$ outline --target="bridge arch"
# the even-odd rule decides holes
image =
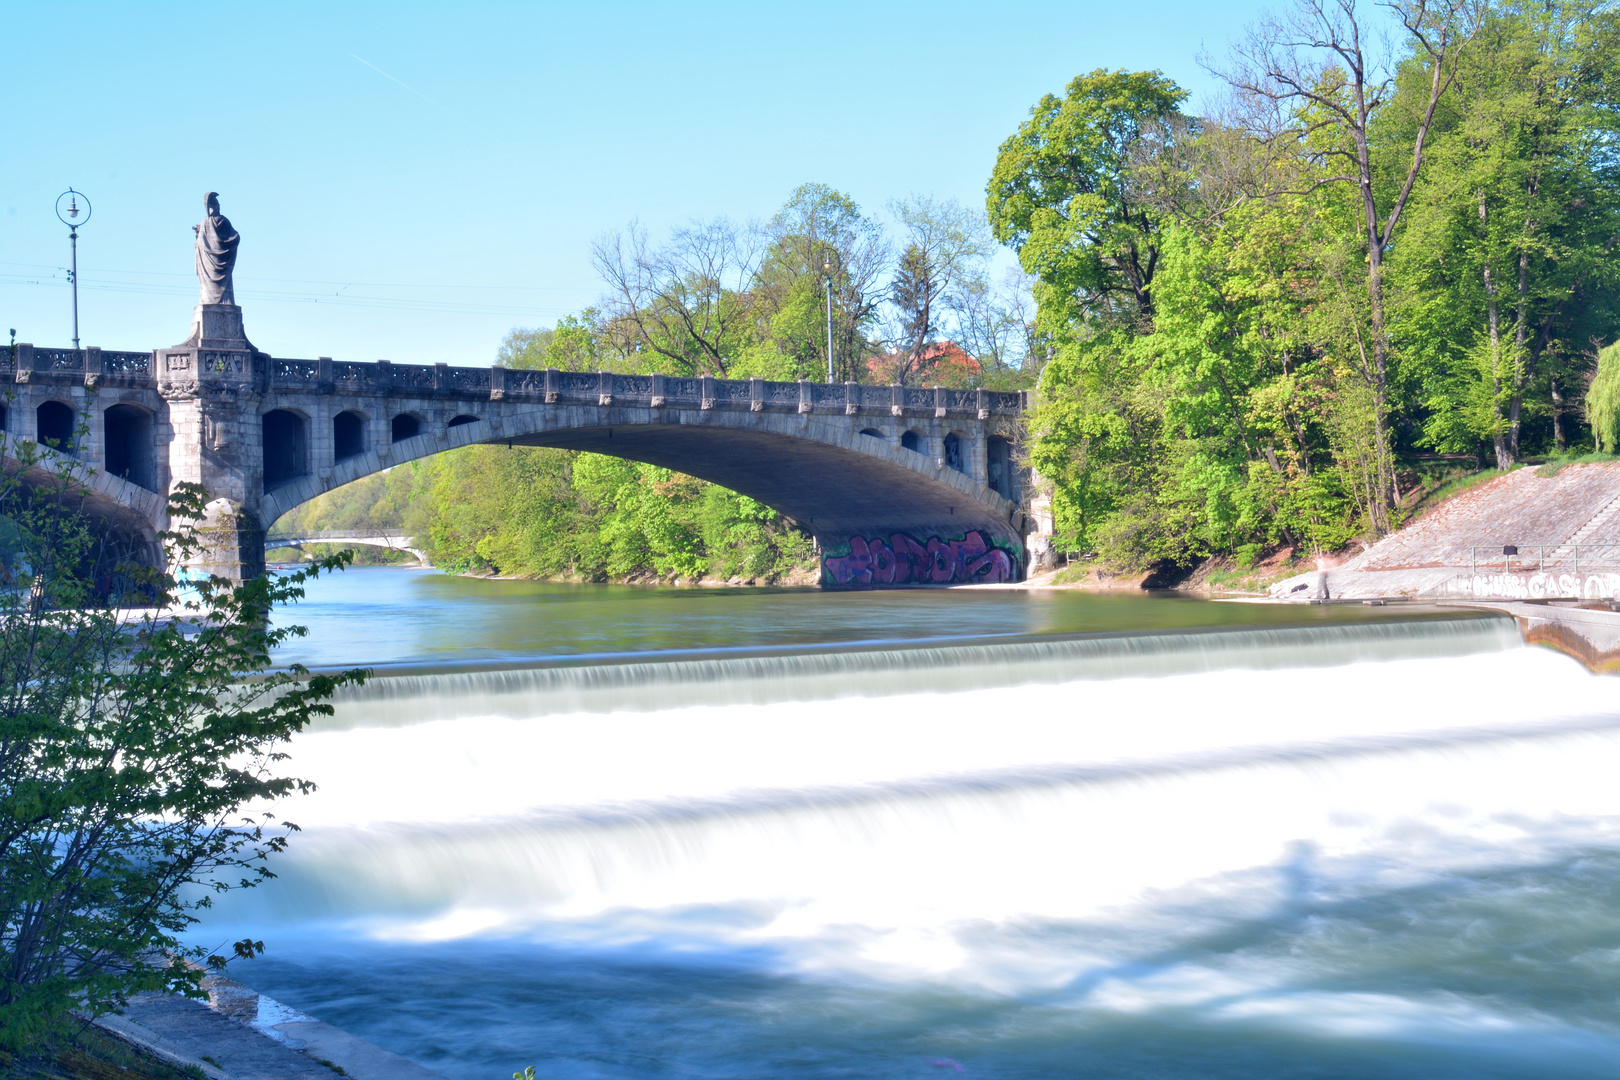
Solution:
[[[102,413],[102,453],[105,472],[149,491],[156,491],[158,487],[154,447],[154,414],[142,405],[130,402],[119,402],[107,406]]]
[[[390,425],[391,442],[396,444],[415,437],[420,434],[424,424],[424,419],[420,414],[409,411],[395,413],[391,418]]]
[[[545,447],[596,452],[665,467],[735,490],[775,509],[814,534],[825,550],[844,548],[853,537],[903,534],[924,545],[934,538],[959,539],[978,532],[984,545],[1010,552],[1015,571],[1023,524],[1019,506],[989,488],[983,476],[973,476],[971,436],[949,419],[929,417],[868,417],[855,425],[839,414],[789,414],[753,411],[459,402],[451,409],[426,402],[399,402],[394,415],[421,416],[419,433],[341,460],[333,457],[315,463],[309,474],[264,493],[259,515],[267,525],[304,502],[375,472],[465,446],[482,444]],[[960,454],[954,466],[946,461],[947,438]]]
[[[57,398],[50,398],[40,403],[36,408],[36,438],[40,444],[72,456],[76,456],[77,438],[78,410],[70,403]]]
[[[301,411],[284,407],[268,409],[262,416],[262,483],[266,492],[274,490],[308,475],[310,470],[309,456],[309,416]]]
[[[355,409],[345,409],[333,415],[332,422],[333,452],[335,461],[342,461],[359,455],[365,452],[368,446],[367,431],[368,421],[364,413]]]

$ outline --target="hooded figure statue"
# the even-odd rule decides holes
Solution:
[[[217,193],[209,192],[205,197],[205,217],[201,224],[193,227],[196,234],[196,268],[201,290],[201,304],[235,304],[232,275],[240,238],[228,219],[220,213]]]

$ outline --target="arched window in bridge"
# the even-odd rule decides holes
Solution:
[[[956,432],[945,434],[943,441],[944,458],[946,466],[959,472],[965,472],[962,440]]]
[[[364,419],[359,413],[352,411],[344,411],[333,417],[333,427],[334,461],[342,461],[365,452]]]
[[[865,428],[860,431],[861,435],[879,439],[887,439],[884,433],[876,429],[870,428]]]
[[[157,491],[154,465],[153,418],[151,413],[137,405],[121,403],[109,407],[103,412],[105,472],[148,490]]]
[[[452,428],[464,425],[478,422],[481,418],[468,414],[462,414],[454,417],[448,422],[447,427]]]
[[[37,428],[37,441],[41,444],[68,454],[75,453],[77,417],[74,409],[65,403],[53,400],[42,403],[36,410]]]
[[[988,486],[1003,497],[1016,502],[1018,498],[1017,481],[1012,465],[1011,445],[1006,439],[996,436],[991,436],[986,438],[986,455],[988,479]]]
[[[396,443],[414,437],[420,433],[420,420],[412,414],[403,413],[395,416],[392,421],[391,428],[391,439]]]
[[[262,419],[264,490],[268,491],[308,474],[308,450],[307,431],[304,418],[293,412],[278,409],[265,413]]]
[[[901,437],[901,446],[905,449],[920,453],[922,450],[922,437],[920,433],[914,430],[908,430]]]
[[[4,402],[0,402],[0,433],[4,433],[9,432],[9,415],[8,410]]]

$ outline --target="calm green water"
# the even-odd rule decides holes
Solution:
[[[319,788],[275,807],[303,827],[266,887],[226,897],[197,935],[209,948],[250,934],[270,952],[231,971],[250,985],[459,1080],[502,1080],[529,1063],[551,1080],[948,1077],[1185,1080],[1613,1077],[1620,1074],[1620,688],[1553,652],[1524,647],[1511,620],[1399,608],[1258,606],[1166,597],[976,591],[843,594],[778,590],[654,590],[472,581],[397,569],[365,569],[317,583],[296,615],[312,632],[285,654],[310,664],[375,664],[381,675],[292,742],[289,768]]]
[[[614,656],[665,651],[752,651],[853,642],[914,642],[931,639],[975,641],[1008,637],[1224,627],[1315,626],[1438,615],[1427,609],[1351,605],[1285,606],[1207,601],[1178,595],[1100,594],[1067,590],[1029,591],[975,589],[826,592],[816,589],[730,588],[651,588],[604,585],[568,585],[466,578],[394,568],[356,568],[311,584],[307,599],[288,615],[311,632],[282,652],[284,661],[326,666],[485,661],[529,661],[545,657]]]

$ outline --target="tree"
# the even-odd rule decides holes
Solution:
[[[1373,125],[1395,90],[1395,73],[1366,52],[1365,30],[1354,0],[1296,0],[1292,14],[1266,17],[1251,28],[1230,69],[1218,72],[1248,105],[1253,137],[1267,144],[1291,143],[1301,147],[1309,167],[1301,178],[1306,192],[1328,185],[1353,185],[1364,271],[1342,262],[1345,280],[1362,277],[1367,303],[1365,318],[1351,311],[1345,321],[1360,374],[1373,395],[1373,450],[1377,474],[1372,514],[1374,527],[1382,532],[1390,527],[1389,506],[1398,499],[1388,435],[1390,334],[1384,266],[1401,217],[1421,172],[1436,108],[1456,77],[1460,60],[1483,15],[1478,0],[1395,0],[1387,5],[1405,30],[1424,76],[1409,136],[1385,151],[1405,160],[1392,189],[1382,184]]]
[[[1620,342],[1606,347],[1600,351],[1596,370],[1585,399],[1588,421],[1592,426],[1596,447],[1601,452],[1613,454],[1620,450]]]
[[[592,306],[577,314],[566,315],[549,329],[513,329],[503,342],[497,356],[497,365],[512,368],[544,369],[552,367],[568,371],[615,370],[623,364],[603,368],[621,358],[603,345],[599,312]]]
[[[753,225],[738,226],[724,218],[675,229],[668,243],[656,249],[649,246],[647,231],[632,222],[627,236],[615,233],[596,240],[592,250],[594,265],[613,291],[604,306],[606,336],[623,354],[645,351],[664,357],[676,374],[725,376],[742,345],[739,335],[749,325],[750,307],[747,293],[762,255],[761,234]]]
[[[1004,390],[1031,387],[1039,377],[1049,352],[1049,341],[1038,329],[1036,307],[1030,289],[1031,278],[1017,267],[1008,268],[999,288],[982,274],[959,283],[945,299],[952,316],[954,339],[979,362],[982,382],[987,386]]]
[[[1427,426],[1431,440],[1450,449],[1481,439],[1491,440],[1499,469],[1518,461],[1526,391],[1544,373],[1555,443],[1566,441],[1559,406],[1560,387],[1576,383],[1590,340],[1607,338],[1615,327],[1613,304],[1603,302],[1617,285],[1613,248],[1620,235],[1620,212],[1612,150],[1617,99],[1609,69],[1617,45],[1613,15],[1590,3],[1514,3],[1496,8],[1482,24],[1477,45],[1464,59],[1449,106],[1437,114],[1429,171],[1413,192],[1411,238],[1395,255],[1392,271],[1406,287],[1406,308],[1421,328],[1407,336],[1424,355],[1434,412]],[[1410,97],[1421,88],[1409,77],[1400,92]]]
[[[299,667],[271,671],[272,649],[304,631],[268,623],[274,609],[301,598],[305,581],[344,565],[346,556],[328,559],[304,572],[232,586],[222,579],[190,580],[182,593],[173,576],[134,565],[130,543],[91,528],[81,467],[11,444],[20,462],[0,476],[0,516],[9,542],[0,604],[0,1045],[12,1050],[54,1030],[73,1010],[94,1015],[110,1011],[139,989],[198,993],[181,936],[214,891],[254,885],[272,875],[265,860],[285,846],[290,824],[241,817],[244,809],[311,786],[280,773],[281,745],[313,717],[332,712],[328,700],[337,688],[363,680],[364,672],[313,676]],[[182,484],[170,506],[182,523],[202,519],[205,493]],[[168,557],[180,564],[197,552],[196,529],[184,524],[164,539]],[[29,473],[56,477],[43,486],[22,479]],[[238,954],[256,952],[263,943],[242,942]]]
[[[1031,109],[1031,118],[1001,145],[987,189],[987,215],[996,240],[1014,248],[1024,269],[1039,279],[1050,308],[1066,322],[1088,318],[1152,320],[1152,281],[1158,266],[1159,220],[1139,194],[1134,178],[1144,133],[1151,130],[1162,144],[1174,144],[1176,128],[1167,122],[1176,117],[1187,93],[1159,73],[1097,70],[1071,81],[1063,98],[1047,94]]]
[[[890,246],[880,226],[865,216],[854,200],[826,185],[809,182],[796,189],[766,227],[770,243],[755,283],[756,333],[778,355],[791,358],[792,377],[821,378],[828,369],[826,314],[829,282],[831,290],[833,353],[841,379],[858,379],[872,343],[866,333],[876,317],[883,297],[880,283],[889,266]]]
[[[899,355],[894,377],[903,386],[911,376],[925,376],[925,358],[938,352],[929,348],[949,307],[945,300],[953,289],[973,288],[983,281],[982,263],[992,250],[983,219],[950,200],[939,203],[921,196],[895,202],[890,209],[906,229],[908,239],[889,287],[889,302],[895,310]]]

